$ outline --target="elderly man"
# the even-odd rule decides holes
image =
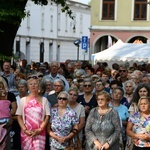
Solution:
[[[57,107],[58,106],[57,101],[57,97],[60,92],[64,90],[64,83],[61,79],[57,79],[54,81],[53,90],[56,92],[52,94],[47,96],[47,98],[51,105],[51,107]]]
[[[15,82],[15,78],[14,80],[15,76],[14,74],[10,72],[11,65],[9,61],[5,61],[3,65],[3,71],[2,76],[6,78],[8,82],[8,86],[9,90],[10,91],[14,92],[16,89]]]
[[[124,85],[124,89],[125,93],[124,96],[127,100],[130,106],[131,102],[131,101],[133,97],[134,90],[136,89],[136,85],[135,84],[132,80],[129,80],[125,82]]]
[[[146,75],[142,77],[142,83],[146,83],[150,85],[150,76],[148,75]]]
[[[66,92],[67,91],[69,90],[69,85],[65,77],[64,76],[59,74],[58,71],[60,67],[60,65],[57,61],[53,61],[52,63],[51,61],[50,68],[50,74],[43,77],[43,80],[47,78],[51,78],[52,81],[55,81],[57,79],[61,79],[64,83]]]

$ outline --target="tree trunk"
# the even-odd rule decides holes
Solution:
[[[2,54],[8,56],[12,56],[13,49],[13,45],[16,34],[22,19],[25,15],[25,8],[27,1],[28,0],[0,0],[0,54]]]
[[[0,22],[0,31],[1,29],[0,34],[0,53],[7,56],[12,56],[13,49],[13,45],[16,34],[19,27],[16,25],[11,24],[4,22]]]

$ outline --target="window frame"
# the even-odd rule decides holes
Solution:
[[[134,4],[133,15],[133,19],[134,21],[145,20],[143,21],[147,20],[148,6],[147,8],[148,3],[147,5],[147,0],[145,0],[143,3],[143,0],[139,1],[141,0],[134,0]],[[142,11],[142,7],[144,6],[146,10],[145,11],[145,17],[142,17],[143,12]],[[137,9],[140,9],[139,10],[138,14],[139,16],[140,17],[136,17],[137,14]],[[136,7],[140,7],[139,8],[136,9]]]
[[[102,12],[101,20],[115,20],[115,10],[116,0],[102,0],[102,9],[101,14]],[[104,11],[104,6],[105,4],[107,8],[108,8],[106,13],[106,17],[105,18],[104,13],[105,9]],[[111,16],[110,17],[111,13],[111,5],[113,5],[113,15]]]

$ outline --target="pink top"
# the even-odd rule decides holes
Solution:
[[[10,108],[9,107],[11,102],[8,100],[0,100],[0,119],[7,118],[11,117],[10,116]]]

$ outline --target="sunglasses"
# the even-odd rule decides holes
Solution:
[[[40,78],[41,77],[42,79],[43,75],[39,75],[38,77]]]
[[[119,70],[119,72],[126,72],[128,70]]]
[[[58,100],[62,100],[66,101],[68,99],[64,97],[58,97]]]
[[[29,76],[27,79],[27,80],[32,79],[38,79],[38,76]]]
[[[91,87],[93,85],[89,84],[85,85],[87,84],[83,85],[85,87]]]

